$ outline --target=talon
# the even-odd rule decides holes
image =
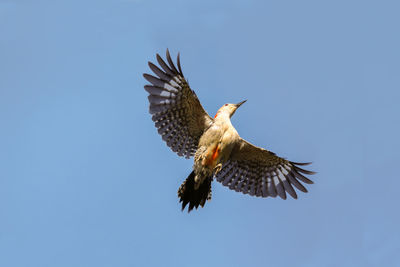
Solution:
[[[220,171],[222,168],[222,163],[219,163],[219,165],[218,163],[214,169],[214,175],[217,175]]]

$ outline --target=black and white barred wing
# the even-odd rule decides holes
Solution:
[[[161,69],[149,61],[149,67],[158,77],[147,74],[143,74],[144,78],[152,84],[143,86],[149,94],[148,98],[150,103],[149,111],[152,115],[152,118],[159,133],[170,148],[180,156],[184,156],[188,158],[194,155],[198,145],[199,140],[204,131],[212,124],[213,120],[206,112],[200,103],[194,91],[192,91],[184,77],[181,69],[179,53],[177,59],[178,70],[174,64],[167,49],[166,56],[168,64],[157,54],[157,60]]]
[[[308,184],[314,183],[302,174],[314,174],[314,172],[308,171],[303,169],[298,166],[311,164],[309,163],[297,163],[286,160],[277,156],[272,152],[255,146],[242,139],[232,152],[230,160],[224,164],[220,172],[216,174],[216,179],[224,185],[235,191],[259,197],[276,197],[278,194],[282,199],[286,199],[286,192],[297,200],[297,195],[294,187],[303,192],[307,192],[307,189],[303,186],[301,182]]]

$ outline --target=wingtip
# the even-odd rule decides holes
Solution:
[[[313,184],[314,182],[306,177],[300,173],[300,171],[296,168],[294,169],[293,169],[292,173],[293,171],[293,173],[296,177],[297,178],[303,182],[307,184]]]
[[[173,72],[178,73],[180,72],[176,69],[176,68],[172,59],[169,51],[167,47],[166,54],[167,61],[169,64],[169,66]]]
[[[314,162],[305,162],[303,163],[299,162],[295,162],[291,161],[290,163],[294,164],[295,165],[304,166],[312,164]]]
[[[300,172],[304,174],[311,175],[316,174],[316,172],[303,169],[297,166],[294,166],[294,169],[298,171],[299,172]]]
[[[151,70],[153,70],[154,66],[155,68],[156,66],[153,62],[149,61],[148,60],[148,65]]]
[[[181,67],[180,58],[180,54],[178,51],[177,58],[177,65],[180,73],[183,77],[183,73]]]

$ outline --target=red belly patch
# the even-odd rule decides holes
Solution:
[[[211,156],[212,161],[216,161],[214,160],[219,156],[220,148],[219,150],[219,145],[217,145],[217,146],[213,152],[212,157]]]
[[[213,150],[211,155],[208,157],[207,158],[207,159],[204,165],[213,165],[215,164],[215,160],[217,159],[219,155],[220,149],[219,145],[217,145],[214,150]]]

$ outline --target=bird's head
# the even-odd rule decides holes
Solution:
[[[221,107],[216,114],[214,118],[216,118],[221,115],[228,115],[229,117],[230,118],[241,105],[247,101],[247,99],[236,104],[226,104]]]

